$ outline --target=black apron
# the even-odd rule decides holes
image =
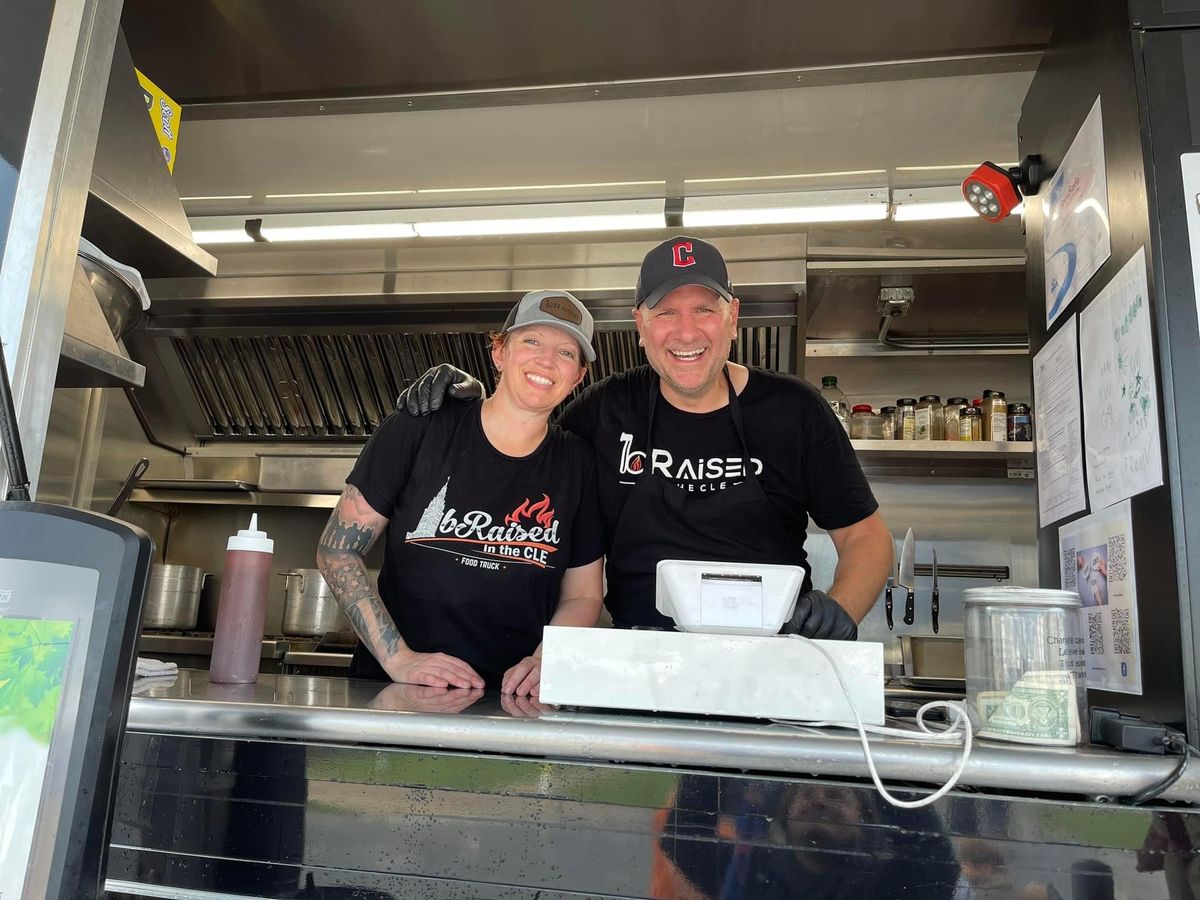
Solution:
[[[657,375],[652,378],[650,389],[646,465],[627,498],[613,533],[612,544],[606,565],[607,588],[606,605],[617,627],[647,626],[674,629],[674,621],[655,610],[656,563],[664,559],[706,560],[730,562],[804,565],[804,534],[792,535],[780,526],[778,516],[755,474],[746,442],[739,399],[725,368],[731,417],[742,449],[745,471],[744,480],[721,491],[700,494],[684,491],[663,476],[655,475],[651,464],[655,410],[661,387]],[[810,582],[806,572],[805,589]]]

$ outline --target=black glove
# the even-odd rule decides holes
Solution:
[[[798,634],[810,638],[857,641],[858,629],[854,621],[839,603],[829,595],[819,590],[812,590],[798,598],[793,616],[784,626],[782,630],[784,634]]]
[[[423,416],[440,409],[447,393],[454,399],[475,399],[483,397],[485,392],[483,384],[468,373],[448,364],[440,364],[427,370],[397,397],[397,408],[404,408],[412,416]]]

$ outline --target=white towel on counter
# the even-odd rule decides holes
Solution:
[[[178,672],[177,664],[173,662],[164,662],[160,660],[137,657],[135,678],[172,676]]]

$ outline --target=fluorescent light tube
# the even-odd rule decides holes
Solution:
[[[273,243],[295,242],[410,238],[416,236],[413,226],[407,223],[394,222],[390,223],[333,224],[300,226],[267,226],[264,221],[261,231],[264,238]]]
[[[881,192],[866,190],[832,190],[820,191],[689,197],[684,199],[683,227],[742,226],[828,222],[873,221],[887,219],[887,203]]]
[[[881,202],[872,204],[754,209],[697,211],[688,213],[685,206],[683,217],[683,227],[694,227],[743,226],[781,224],[797,224],[827,222],[884,220],[887,215],[887,205]]]
[[[665,227],[664,201],[660,199],[646,200],[595,201],[408,210],[406,213],[420,237],[444,237],[599,232],[626,230],[660,229]]]
[[[893,220],[897,222],[980,218],[972,206],[963,198],[961,185],[953,185],[894,191],[893,195],[894,201]]]
[[[414,225],[417,234],[422,237],[479,236],[589,232],[622,230],[655,229],[664,227],[665,221],[663,214],[556,217],[470,220],[458,220],[418,223]]]
[[[253,238],[246,232],[244,226],[239,229],[202,229],[193,231],[193,240],[198,244],[205,245],[239,243],[246,243],[253,242]]]
[[[965,200],[949,201],[896,203],[893,218],[896,222],[911,221],[919,221],[966,218],[979,218],[978,212]]]
[[[408,210],[367,210],[363,211],[280,214],[263,216],[261,234],[268,242],[277,243],[313,241],[380,240],[411,238],[417,235],[408,219]]]

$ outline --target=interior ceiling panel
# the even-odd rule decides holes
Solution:
[[[336,4],[323,0],[194,0],[188,3],[165,3],[160,0],[125,0],[123,22],[137,64],[179,102],[188,103],[492,88],[640,78],[664,78],[797,67],[837,65],[1045,46],[1051,30],[1050,6],[1033,0],[909,0],[845,0],[830,4],[798,3],[793,0],[693,0],[687,4],[648,3],[643,0],[483,0],[467,3],[421,0],[360,0]]]

